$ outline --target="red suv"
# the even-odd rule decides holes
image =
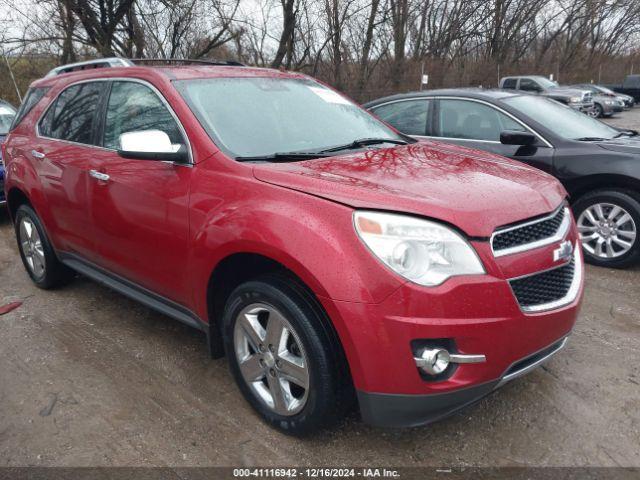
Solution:
[[[335,91],[304,75],[236,65],[142,66],[121,58],[60,67],[32,85],[5,145],[7,199],[25,268],[38,287],[53,288],[78,272],[206,333],[212,356],[227,355],[233,375],[247,400],[269,423],[291,434],[310,431],[337,419],[357,399],[364,421],[383,426],[412,426],[433,421],[471,403],[540,364],[563,347],[578,315],[583,286],[583,266],[576,229],[561,184],[546,173],[492,154],[430,141],[416,142],[396,132]]]

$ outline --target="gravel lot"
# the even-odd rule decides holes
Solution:
[[[0,466],[203,466],[282,465],[467,466],[640,466],[640,268],[624,271],[587,267],[585,305],[566,350],[541,369],[510,384],[473,407],[435,425],[409,430],[383,430],[366,427],[354,416],[335,429],[304,440],[288,438],[263,425],[241,397],[228,372],[226,360],[209,361],[202,335],[81,277],[58,291],[42,291],[32,286],[20,262],[11,226],[5,216],[0,218],[0,305],[20,299],[24,305],[0,318]],[[640,129],[640,108],[620,114],[610,123]]]

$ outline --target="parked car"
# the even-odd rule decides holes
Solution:
[[[588,113],[595,118],[611,117],[615,113],[622,112],[625,107],[625,102],[623,98],[618,98],[616,94],[607,94],[592,86],[586,83],[586,86],[578,85],[573,85],[571,88],[581,89],[591,91],[594,105],[593,109]]]
[[[532,165],[557,177],[570,194],[587,261],[593,264],[612,267],[626,267],[640,260],[640,244],[637,235],[640,224],[640,139],[637,132],[614,128],[543,97],[511,91],[498,90],[454,89],[418,92],[379,99],[364,105],[373,113],[402,132],[420,138],[437,139],[494,153]]]
[[[581,88],[588,89],[595,95],[602,95],[610,97],[615,98],[623,103],[623,107],[626,109],[632,108],[635,104],[635,99],[631,96],[620,93],[615,92],[608,88],[603,86],[592,84],[579,84],[574,86],[577,88]]]
[[[640,75],[636,74],[634,75],[628,75],[625,79],[622,84],[608,84],[604,86],[618,93],[624,94],[633,97],[636,103],[640,102]]]
[[[555,82],[548,79],[542,76],[533,75],[529,76],[517,76],[505,77],[500,80],[499,85],[500,89],[519,90],[548,97],[567,105],[574,109],[593,116],[594,105],[591,92],[587,90],[560,86]]]
[[[488,153],[432,142],[418,142],[393,130],[337,92],[303,74],[227,65],[142,67],[123,59],[110,59],[59,68],[30,87],[23,116],[6,141],[8,203],[25,269],[37,287],[58,287],[74,270],[206,333],[212,356],[227,354],[231,371],[247,401],[268,423],[290,434],[313,430],[340,417],[356,396],[363,419],[375,425],[404,426],[423,424],[444,417],[541,364],[564,346],[578,314],[583,286],[583,265],[578,233],[560,182],[539,170]]]
[[[0,100],[0,144],[4,142],[5,137],[8,132],[16,112],[13,106],[7,102]],[[5,176],[3,160],[1,150],[0,151],[0,206],[4,205],[6,202],[4,191],[4,176]]]

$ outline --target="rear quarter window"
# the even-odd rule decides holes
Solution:
[[[42,99],[50,87],[38,87],[29,89],[14,118],[10,128],[10,131],[14,130],[21,122],[26,116],[38,103]]]

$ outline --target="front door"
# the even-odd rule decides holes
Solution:
[[[189,299],[186,262],[188,254],[189,214],[189,190],[193,166],[150,160],[133,160],[120,157],[117,152],[121,134],[149,130],[159,130],[168,134],[173,144],[187,144],[177,122],[159,93],[148,84],[135,81],[115,81],[111,84],[101,136],[102,151],[92,159],[90,170],[90,198],[89,213],[95,234],[94,240],[99,256],[99,266],[178,303],[186,303]]]
[[[504,145],[500,141],[500,133],[507,130],[514,131],[529,131],[523,124],[503,112],[488,104],[472,100],[460,99],[443,99],[437,101],[433,134],[444,141],[501,155],[526,163],[549,173],[553,172],[553,159],[554,149],[543,140],[539,138],[535,146]]]

